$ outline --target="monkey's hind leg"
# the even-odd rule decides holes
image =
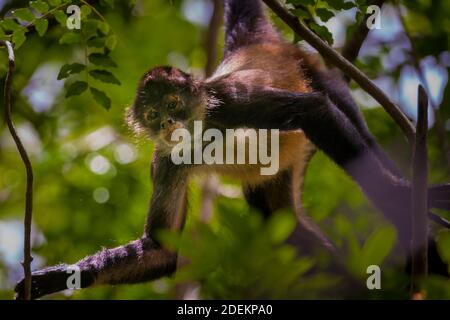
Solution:
[[[286,209],[292,209],[296,216],[298,223],[295,230],[289,238],[287,242],[297,247],[299,252],[309,254],[315,249],[325,249],[336,256],[336,249],[332,243],[314,222],[304,212],[301,206],[301,198],[302,182],[300,178],[304,169],[298,168],[298,170],[291,169],[280,173],[271,180],[256,186],[244,186],[244,194],[246,199],[250,206],[261,212],[265,218],[269,218],[275,211]]]

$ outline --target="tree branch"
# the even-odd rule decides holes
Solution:
[[[354,63],[357,58],[358,58],[360,50],[366,39],[370,30],[367,26],[367,22],[370,15],[366,14],[358,27],[353,34],[349,41],[345,44],[342,50],[342,56],[348,60],[349,62]],[[372,0],[369,5],[375,5],[379,7],[383,6],[386,0]]]
[[[401,128],[410,143],[414,142],[415,129],[409,120],[394,102],[374,83],[362,72],[328,45],[319,37],[310,30],[295,16],[287,11],[284,7],[279,4],[277,0],[263,0],[289,27],[319,52],[322,56],[341,70],[348,76],[354,80],[368,93],[376,100],[380,103]]]
[[[5,120],[11,135],[16,145],[22,160],[25,166],[27,179],[26,184],[26,197],[24,223],[24,258],[22,265],[24,270],[25,284],[25,299],[30,301],[31,295],[31,263],[33,259],[31,255],[31,228],[32,216],[33,194],[33,175],[32,166],[26,151],[15,129],[12,120],[11,109],[12,86],[15,63],[14,51],[10,41],[0,41],[0,44],[4,45],[7,48],[8,52],[9,65],[4,88]]]
[[[205,76],[207,77],[211,76],[215,69],[218,55],[217,45],[217,41],[220,27],[222,22],[223,10],[223,0],[213,0],[214,8],[212,16],[209,24],[208,31],[206,37],[206,41],[205,45],[207,54],[207,60],[205,68]]]
[[[420,282],[427,273],[428,265],[427,261],[428,251],[428,185],[427,181],[428,177],[427,142],[428,120],[428,97],[424,88],[420,84],[418,99],[418,114],[417,129],[414,146],[412,190],[411,198],[412,204],[412,241],[411,245],[412,265],[412,293],[420,292]]]

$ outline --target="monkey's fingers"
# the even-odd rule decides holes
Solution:
[[[67,280],[70,275],[66,271],[68,266],[64,265],[59,265],[51,267],[36,271],[32,273],[31,288],[31,299],[36,299],[41,297],[45,295],[61,291],[67,289]],[[15,300],[21,300],[25,299],[25,283],[24,278],[17,283],[15,290]]]

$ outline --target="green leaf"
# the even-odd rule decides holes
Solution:
[[[268,223],[268,234],[274,244],[279,244],[285,241],[294,230],[296,224],[296,220],[292,212],[283,212],[281,213],[277,213],[273,215],[270,219]]]
[[[106,40],[106,47],[111,50],[115,50],[114,49],[117,43],[117,40],[115,35],[113,35],[109,36]]]
[[[79,33],[69,32],[67,33],[66,33],[60,38],[59,43],[62,44],[71,44],[80,43],[81,41],[81,36]]]
[[[91,53],[88,58],[90,62],[96,65],[107,67],[117,67],[117,65],[112,59],[112,58],[106,55],[98,53]]]
[[[330,19],[334,17],[334,13],[331,11],[327,9],[323,8],[318,8],[320,9],[316,9],[316,13],[319,18],[324,22],[326,22],[330,20]]]
[[[105,35],[109,33],[110,29],[109,24],[103,21],[99,21],[98,19],[98,29]]]
[[[370,265],[378,265],[380,266],[391,251],[395,244],[396,240],[396,233],[394,229],[390,227],[383,227],[375,231],[366,241],[363,246],[361,251],[362,253],[361,260],[363,268],[367,268]]]
[[[327,0],[327,4],[332,8],[338,10],[348,10],[356,6],[353,2],[345,2],[342,0]]]
[[[92,10],[89,6],[85,5],[84,5],[82,6],[81,7],[81,13],[82,19],[86,19],[92,12]]]
[[[55,7],[56,6],[57,6],[61,4],[61,0],[48,0],[48,1],[50,5]]]
[[[1,21],[1,25],[4,30],[13,31],[21,30],[25,30],[27,29],[15,22],[15,20],[11,19],[5,19]]]
[[[301,9],[295,9],[290,11],[299,18],[303,20],[311,18],[310,14],[307,10]]]
[[[39,12],[42,13],[47,12],[49,8],[47,4],[48,3],[46,3],[42,1],[38,0],[39,1],[30,1],[30,6],[35,9]]]
[[[111,100],[104,92],[97,89],[91,87],[90,90],[90,91],[94,98],[94,100],[104,108],[108,111],[111,107]]]
[[[60,25],[64,27],[66,26],[67,18],[66,14],[61,10],[56,10],[53,14],[53,15]]]
[[[103,82],[108,83],[119,85],[121,84],[119,80],[110,72],[106,70],[92,70],[88,72],[92,77]]]
[[[322,26],[315,23],[314,23],[312,24],[311,25],[311,29],[317,34],[324,40],[329,44],[332,45],[334,41],[333,38],[333,36],[325,26]]]
[[[48,20],[47,20],[43,18],[36,20],[35,27],[39,35],[40,36],[42,37],[46,32],[48,28]]]
[[[78,63],[74,63],[70,64],[66,64],[62,66],[57,77],[58,80],[60,80],[68,77],[72,75],[77,74],[84,70],[85,70],[86,66],[82,64]]]
[[[95,19],[88,19],[84,21],[83,22],[83,28],[84,32],[87,37],[97,36],[101,36],[105,35],[109,33],[110,29],[109,25],[105,22]]]
[[[13,32],[13,36],[12,39],[16,49],[20,48],[25,41],[26,39],[26,35],[24,30],[20,29]]]
[[[73,83],[67,88],[66,94],[66,98],[79,95],[86,91],[88,87],[87,83],[83,81],[77,81]]]
[[[105,46],[106,38],[104,37],[96,37],[88,39],[87,44],[89,47],[102,48]]]
[[[13,11],[12,12],[13,15],[18,18],[25,21],[30,22],[34,20],[35,18],[35,17],[31,11],[27,8],[21,8]]]
[[[89,38],[94,37],[92,36],[97,36],[98,24],[98,20],[92,19],[88,19],[83,21],[83,26],[82,24],[83,31],[86,37]]]

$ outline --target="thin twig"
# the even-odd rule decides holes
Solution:
[[[427,274],[428,265],[427,261],[428,239],[428,182],[427,138],[428,126],[428,97],[424,87],[420,85],[418,99],[418,116],[416,136],[414,145],[413,168],[412,191],[411,195],[412,207],[412,241],[411,245],[412,267],[412,293],[416,293],[420,292],[420,282]]]
[[[415,128],[409,120],[392,100],[374,83],[361,71],[328,45],[319,37],[305,26],[303,22],[299,20],[296,16],[290,13],[276,0],[263,0],[289,27],[313,47],[327,60],[336,66],[357,83],[376,100],[380,103],[402,129],[409,142],[413,144],[415,133]]]
[[[26,182],[26,197],[24,223],[24,258],[22,265],[24,270],[25,284],[25,299],[30,301],[31,295],[31,263],[33,259],[31,255],[31,228],[32,216],[33,194],[33,175],[32,166],[26,151],[15,129],[12,120],[11,109],[12,86],[15,63],[14,51],[10,41],[0,41],[7,49],[8,51],[9,66],[6,78],[4,90],[5,120],[12,137],[16,145],[22,160],[25,166],[27,179]]]

